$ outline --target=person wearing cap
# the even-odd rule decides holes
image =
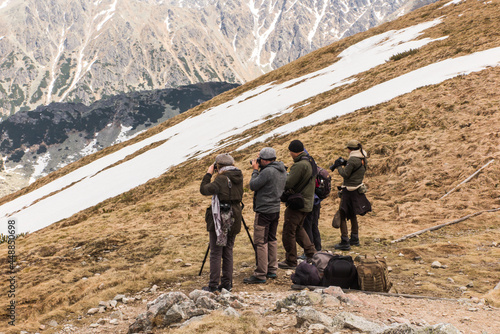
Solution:
[[[304,150],[304,146],[302,142],[298,140],[293,140],[288,147],[290,155],[293,159],[294,163],[291,167],[286,180],[285,189],[285,193],[301,193],[303,198],[303,207],[299,209],[292,208],[289,204],[285,210],[282,236],[282,240],[286,255],[285,261],[279,262],[278,267],[282,269],[294,269],[297,265],[297,243],[303,248],[307,258],[311,258],[316,251],[314,246],[303,227],[304,220],[308,213],[312,211],[314,198],[315,186],[315,172],[317,168],[314,161]]]
[[[241,203],[243,194],[243,175],[241,171],[234,166],[234,159],[228,154],[220,154],[216,156],[215,164],[211,164],[201,182],[200,191],[201,195],[212,195],[212,201],[211,206],[206,210],[205,218],[209,235],[210,261],[210,273],[209,284],[202,290],[213,292],[224,289],[231,291],[232,287],[233,269],[233,248],[236,235],[241,231],[242,209]],[[212,176],[216,169],[217,175],[211,183]],[[221,261],[222,263],[222,278],[221,275]]]
[[[350,250],[352,246],[359,246],[359,228],[358,221],[356,217],[358,214],[362,216],[371,211],[371,204],[367,199],[365,194],[366,188],[363,183],[363,181],[367,166],[367,154],[363,149],[361,144],[356,140],[351,140],[345,145],[349,153],[349,158],[343,165],[340,157],[334,164],[335,168],[343,179],[343,183],[341,187],[341,194],[340,215],[341,221],[340,225],[341,237],[341,242],[334,246],[335,249],[344,250]],[[351,220],[351,235],[349,236],[346,219]]]
[[[280,214],[280,197],[284,190],[286,179],[286,169],[284,163],[280,161],[276,161],[276,153],[274,149],[270,147],[266,147],[261,150],[257,159],[251,161],[251,165],[253,170],[249,186],[254,193],[253,202],[253,209],[255,213],[254,230],[254,241],[256,252],[256,268],[252,276],[243,280],[246,284],[253,284],[266,283],[267,278],[276,278],[278,266],[277,261],[277,239],[276,237]]]

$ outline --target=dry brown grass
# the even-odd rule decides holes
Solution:
[[[441,85],[425,87],[380,105],[361,110],[268,142],[287,165],[292,164],[286,148],[290,140],[299,138],[321,166],[326,167],[339,156],[347,153],[342,149],[347,139],[358,138],[371,155],[367,180],[374,211],[361,219],[361,246],[358,251],[384,255],[393,270],[391,276],[398,292],[449,297],[463,297],[460,287],[472,281],[474,285],[464,296],[488,297],[491,303],[499,305],[498,293],[489,292],[498,282],[500,248],[492,245],[500,239],[500,213],[486,213],[461,223],[396,244],[389,242],[408,233],[455,219],[477,211],[500,207],[500,90],[500,67],[446,81]],[[33,330],[49,319],[75,318],[100,301],[112,298],[118,293],[132,293],[154,284],[174,286],[182,291],[199,288],[200,282],[196,277],[208,242],[203,213],[211,200],[199,194],[199,183],[213,157],[192,160],[139,187],[18,240],[17,247],[19,261],[18,322],[24,330]],[[260,128],[263,132],[357,93],[376,84],[451,55],[460,55],[500,45],[498,29],[494,29],[494,22],[499,22],[499,3],[468,2],[436,11],[442,4],[431,5],[404,18],[334,44],[230,92],[161,125],[133,141],[157,132],[209,107],[223,102],[253,87],[275,80],[286,80],[330,64],[338,53],[352,43],[385,30],[405,27],[446,14],[445,23],[430,30],[425,36],[439,37],[446,33],[450,39],[426,46],[413,55],[394,62],[389,62],[359,76],[359,81],[344,90],[336,90],[311,99],[311,104],[292,113],[266,123]],[[244,216],[249,227],[253,224],[252,195],[247,186],[251,173],[248,162],[264,144],[234,153],[236,165],[243,170],[245,179]],[[339,200],[332,197],[324,200],[320,222],[324,249],[330,249],[339,240],[339,232],[329,225]],[[235,245],[235,261],[238,268],[242,262],[253,263],[253,253],[243,229]],[[128,142],[100,152],[41,180],[25,192],[64,174],[84,163],[129,144]],[[442,200],[438,199],[491,159],[497,160],[476,177]],[[228,331],[240,332],[247,326],[258,328],[251,314],[236,323]],[[202,325],[194,325],[193,331],[210,331],[211,320]],[[446,265],[448,269],[433,269],[429,266],[435,259]],[[2,326],[5,322],[5,299],[0,300]],[[227,323],[218,315],[214,315],[214,324]],[[242,291],[245,287],[238,279],[234,289]],[[332,174],[335,186],[341,182],[339,175]],[[7,257],[1,257],[0,266],[7,266]],[[0,291],[6,291],[6,281],[1,280]],[[173,263],[175,258],[183,258],[183,263]],[[242,274],[251,274],[252,267]]]

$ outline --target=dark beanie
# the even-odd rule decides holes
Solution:
[[[298,140],[293,140],[289,145],[288,150],[295,153],[299,153],[304,151],[304,146],[302,142]]]

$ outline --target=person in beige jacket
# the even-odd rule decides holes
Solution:
[[[332,171],[336,169],[343,180],[341,192],[340,216],[341,220],[340,228],[341,234],[341,242],[334,246],[335,249],[344,250],[350,250],[352,246],[359,246],[359,225],[356,215],[362,216],[371,211],[371,205],[364,193],[366,189],[363,183],[363,181],[367,166],[367,154],[363,149],[361,144],[356,140],[350,140],[346,145],[349,155],[347,162],[341,158],[337,159],[332,167]],[[347,225],[347,219],[351,220],[351,235],[349,236]]]

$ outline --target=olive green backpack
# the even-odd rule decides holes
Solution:
[[[360,255],[355,258],[355,262],[358,274],[358,281],[360,289],[364,291],[387,292],[391,289],[392,285],[389,279],[386,259],[372,255]]]

